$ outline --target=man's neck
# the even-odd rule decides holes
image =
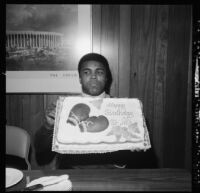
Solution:
[[[108,96],[105,92],[101,93],[100,95],[96,96],[92,96],[85,93],[80,94],[83,96],[81,97],[86,97],[99,98],[109,98],[109,94]]]

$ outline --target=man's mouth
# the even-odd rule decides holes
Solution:
[[[91,86],[97,86],[97,84],[96,83],[92,83]]]
[[[98,83],[96,82],[92,82],[89,84],[93,87],[99,86],[98,85]]]

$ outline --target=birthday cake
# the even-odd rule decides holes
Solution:
[[[98,98],[69,97],[60,97],[57,102],[53,138],[52,147],[52,151],[64,154],[73,154],[96,153],[101,153],[112,152],[120,150],[129,150],[134,151],[145,150],[151,148],[149,135],[143,114],[141,101],[135,98],[134,99],[122,98],[106,98],[102,99]]]

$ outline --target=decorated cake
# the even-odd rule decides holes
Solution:
[[[52,150],[59,153],[68,154],[100,153],[112,152],[120,150],[129,150],[134,151],[145,150],[151,148],[149,135],[143,114],[141,101],[135,98],[134,99],[122,98],[102,98],[104,99],[96,98],[72,97],[60,97],[57,102],[52,146]]]

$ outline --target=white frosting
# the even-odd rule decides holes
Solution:
[[[57,106],[57,110],[54,131],[53,143],[52,150],[62,153],[92,153],[96,152],[99,153],[115,151],[124,149],[137,150],[145,150],[151,147],[150,143],[149,136],[144,119],[142,111],[142,107],[141,102],[137,99],[128,99],[122,98],[118,99],[110,98],[105,98],[71,97],[67,97],[59,100]],[[102,115],[106,117],[109,122],[109,126],[104,130],[100,132],[82,132],[77,124],[77,126],[72,125],[66,121],[69,115],[72,108],[79,103],[83,103],[89,106],[90,110],[89,117]]]

